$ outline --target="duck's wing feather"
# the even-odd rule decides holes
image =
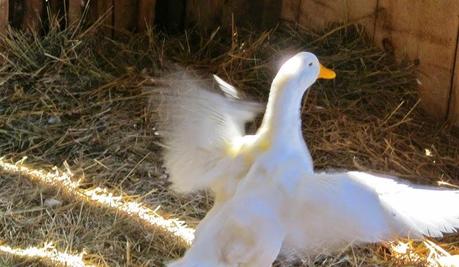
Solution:
[[[253,119],[263,108],[262,104],[237,99],[238,94],[235,88],[226,89],[225,95],[231,92],[231,96],[227,96],[211,90],[208,84],[185,72],[179,72],[167,77],[167,86],[153,89],[152,102],[159,117],[158,130],[163,139],[165,147],[164,152],[164,163],[169,172],[175,191],[187,192],[207,188],[220,177],[225,176],[228,169],[232,173],[238,173],[243,166],[237,164],[228,153],[228,146],[236,139],[245,135],[245,123]],[[216,82],[221,85],[224,81],[220,79]],[[224,82],[225,87],[231,86]]]
[[[415,238],[423,236],[441,237],[443,233],[452,233],[459,227],[459,191],[453,190],[446,190],[433,187],[414,185],[392,177],[362,172],[343,172],[341,173],[318,173],[304,180],[304,184],[300,188],[300,193],[297,200],[298,210],[302,213],[307,214],[296,226],[307,231],[310,238],[308,242],[336,243],[340,241],[348,243],[353,241],[360,242],[376,242],[388,240],[398,237],[408,237]]]
[[[237,89],[236,88],[225,81],[218,76],[217,75],[213,75],[213,77],[215,81],[218,85],[220,89],[226,96],[231,97],[235,99],[240,99],[240,95]]]

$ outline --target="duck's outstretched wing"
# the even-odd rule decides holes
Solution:
[[[257,103],[239,100],[237,90],[219,78],[215,81],[223,88],[226,95],[210,90],[209,85],[184,72],[179,72],[167,77],[166,86],[152,90],[153,95],[151,99],[159,117],[158,129],[165,145],[164,154],[165,165],[169,172],[174,189],[181,192],[189,192],[210,187],[220,177],[226,177],[240,173],[245,167],[233,160],[231,153],[228,153],[230,144],[236,139],[245,135],[245,123],[253,119],[262,109],[262,105]]]
[[[300,219],[297,226],[301,229],[307,229],[307,235],[311,236],[307,243],[303,244],[306,248],[313,243],[326,245],[342,242],[373,242],[386,241],[398,237],[407,237],[416,238],[424,236],[441,237],[443,233],[452,233],[459,227],[459,191],[438,189],[434,187],[420,186],[403,182],[396,178],[362,172],[344,172],[332,174],[319,173],[312,177],[305,180],[298,198],[300,212],[309,214],[300,225]]]

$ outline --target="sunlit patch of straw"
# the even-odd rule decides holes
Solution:
[[[21,248],[13,247],[6,245],[0,245],[0,254],[7,254],[18,257],[25,258],[33,260],[40,260],[47,264],[54,265],[75,267],[92,266],[84,262],[83,258],[84,252],[79,255],[74,255],[62,252],[60,252],[54,247],[52,243],[46,243],[42,248],[36,247]]]
[[[429,249],[429,254],[427,260],[427,262],[433,266],[442,266],[446,267],[459,266],[459,255],[452,255],[444,249],[440,247],[440,246],[429,240],[425,240],[427,241],[424,241],[424,245]]]
[[[403,255],[407,254],[410,248],[410,247],[409,243],[407,243],[399,241],[400,242],[393,243],[391,246],[392,251],[396,253],[396,254]]]
[[[459,266],[459,255],[452,255],[438,245],[433,242],[429,240],[426,240],[422,242],[415,242],[411,241],[403,242],[402,241],[392,242],[390,246],[391,254],[394,258],[402,261],[413,262],[422,262],[428,266],[443,266],[441,267]]]
[[[422,260],[422,255],[418,253],[417,249],[414,246],[414,245],[413,241],[409,240],[407,241],[398,241],[390,242],[390,249],[392,257],[397,260],[403,262],[410,262],[408,263],[417,262],[421,262]]]
[[[115,195],[104,188],[97,187],[89,189],[81,189],[79,180],[74,181],[72,178],[73,174],[68,170],[65,172],[60,171],[57,167],[53,167],[53,172],[48,172],[43,170],[30,168],[23,164],[24,160],[14,163],[10,163],[3,158],[0,158],[0,169],[6,172],[26,176],[30,179],[48,185],[52,185],[60,188],[64,190],[66,194],[76,197],[87,202],[96,204],[106,208],[109,208],[135,219],[145,224],[162,229],[183,241],[189,245],[194,238],[194,229],[187,227],[184,222],[174,219],[165,219],[157,213],[158,209],[153,210],[138,202],[128,200],[129,196],[119,195]]]

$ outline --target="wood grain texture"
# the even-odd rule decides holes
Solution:
[[[459,127],[459,27],[458,25],[457,35],[456,48],[455,59],[455,63],[453,69],[452,85],[451,87],[448,110],[448,122],[453,125]],[[457,17],[458,23],[459,26],[459,17]]]
[[[24,15],[22,21],[22,29],[26,30],[27,31],[37,32],[40,30],[42,23],[42,19],[43,9],[44,5],[42,0],[28,0],[24,2],[25,7],[24,10]]]
[[[298,22],[303,26],[315,29],[321,29],[332,23],[338,22],[341,23],[357,22],[362,24],[366,29],[370,36],[373,34],[378,0],[365,0],[367,1],[358,0],[302,0],[299,6]]]
[[[275,26],[275,25],[279,23],[280,15],[281,17],[282,6],[282,2],[278,0],[264,0],[262,3],[258,4],[252,6],[252,10],[253,12],[257,12],[260,7],[263,11],[262,16],[260,21],[254,21],[256,27],[260,28],[261,29],[268,29]],[[257,1],[252,1],[250,2],[254,3]]]
[[[281,14],[282,2],[277,0],[255,0],[251,1],[243,0],[229,0],[225,1],[221,0],[192,0],[187,1],[186,24],[188,25],[192,24],[205,29],[214,29],[219,26],[227,30],[232,29],[233,25],[257,29],[268,29],[274,26],[278,23]]]
[[[113,22],[114,16],[114,1],[112,0],[96,0],[98,1],[94,3],[97,11],[96,13],[97,19],[102,18],[103,18],[103,20],[101,24],[103,26],[98,30],[103,34],[113,36],[114,20]]]
[[[90,24],[94,23],[97,19],[97,3],[95,3],[91,0],[82,0],[84,5],[83,12],[83,13],[85,16],[83,19],[84,23],[89,24]]]
[[[452,74],[455,62],[456,46],[457,41],[459,1],[455,0],[432,1],[426,0],[419,0],[415,1],[405,0],[392,1],[388,0],[379,0],[379,6],[382,10],[378,15],[375,33],[375,42],[382,47],[393,51],[397,59],[414,60],[419,62],[418,70],[419,90],[422,106],[436,118],[442,120],[446,119],[452,81]]]
[[[138,7],[138,9],[137,28],[139,32],[144,32],[148,27],[152,27],[154,26],[156,6],[156,0],[139,0]]]
[[[9,0],[0,0],[0,34],[4,33],[7,29],[9,22]]]
[[[239,0],[233,0],[229,1],[223,1],[221,26],[230,30],[234,25],[250,29],[265,30],[272,28],[279,22],[280,14],[281,16],[282,3],[277,0],[255,0],[251,1]]]
[[[67,13],[69,23],[72,24],[76,24],[80,21],[85,4],[85,2],[81,0],[68,0],[68,15]]]
[[[300,13],[300,6],[302,1],[300,0],[283,0],[281,4],[281,10],[280,19],[285,21],[294,22],[298,22]]]
[[[221,22],[223,10],[223,5],[224,1],[220,0],[187,0],[186,5],[186,10],[185,23],[187,26],[196,25],[203,29],[213,29],[221,25]]]
[[[114,3],[114,17],[113,21],[115,32],[132,31],[134,30],[137,24],[137,20],[138,14],[137,15],[138,0],[115,0]]]
[[[364,1],[358,0],[353,0],[351,1],[346,1],[347,18],[347,22],[358,22],[364,26],[369,36],[373,38],[374,37],[376,18],[377,20],[377,15],[379,11],[378,0],[368,0]]]

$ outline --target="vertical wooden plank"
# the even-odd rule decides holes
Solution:
[[[418,70],[419,90],[422,106],[431,114],[438,119],[442,120],[446,119],[450,92],[456,47],[458,23],[457,18],[459,7],[459,1],[455,0],[432,1],[428,0],[419,0],[415,1],[405,0],[392,1],[388,0],[379,0],[379,7],[383,9],[378,15],[375,33],[375,40],[378,45],[394,52],[396,58],[401,59],[405,58],[419,63]]]
[[[155,15],[156,0],[139,0],[138,9],[137,28],[139,32],[144,32],[148,27],[152,27],[154,25]]]
[[[300,13],[298,23],[308,28],[321,29],[325,27],[332,22],[341,22],[345,20],[347,12],[345,8],[345,0],[328,0],[308,1],[302,0],[299,9]]]
[[[137,15],[138,0],[115,0],[114,3],[114,11],[113,9],[114,14],[113,23],[115,32],[132,31],[135,27],[137,22],[137,18],[138,14]]]
[[[84,4],[84,6],[83,11],[85,15],[84,19],[84,23],[90,25],[94,24],[97,20],[98,16],[98,9],[97,2],[94,2],[94,0],[83,0]]]
[[[238,26],[251,27],[261,29],[266,29],[275,26],[278,22],[281,14],[282,2],[277,0],[255,0],[251,1],[243,0],[233,0],[229,1],[217,0],[188,0],[186,8],[186,25],[196,25],[201,28],[213,30],[217,27],[221,27],[225,29],[231,29],[233,22]]]
[[[344,23],[353,22],[362,24],[370,35],[371,36],[374,31],[375,20],[378,0],[369,0],[365,1],[357,0],[313,0],[315,1],[302,0],[299,6],[299,17],[298,22],[302,25],[309,28],[321,29],[332,23],[337,22]],[[282,0],[286,2],[290,0]]]
[[[201,28],[206,29],[214,29],[221,25],[221,20],[223,9],[223,0],[188,0],[186,6],[186,10],[185,25],[196,25]]]
[[[24,15],[24,11],[25,9],[23,1],[9,1],[9,23],[10,27],[17,29],[23,28],[22,27],[22,23]]]
[[[374,38],[375,27],[376,23],[377,15],[379,9],[378,4],[378,0],[368,0],[364,2],[360,0],[347,0],[346,3],[346,8],[348,12],[347,17],[348,18],[347,22],[357,22],[365,27],[368,35],[372,38]]]
[[[281,15],[282,6],[282,2],[278,0],[265,0],[260,4],[254,4],[257,1],[250,1],[252,4],[251,12],[252,12],[256,13],[260,7],[263,11],[262,13],[262,17],[260,21],[254,21],[254,22],[258,28],[262,29],[266,29],[274,27],[275,25],[279,23]]]
[[[33,32],[38,32],[40,29],[42,24],[41,17],[42,19],[43,9],[43,4],[44,4],[42,0],[27,0],[26,2],[25,0],[25,5],[24,16],[22,22],[22,28],[25,30]]]
[[[49,15],[56,17],[62,16],[62,15],[64,12],[65,1],[61,0],[48,0],[44,1],[46,2],[48,9]]]
[[[282,0],[281,12],[280,19],[283,20],[291,22],[298,22],[300,13],[300,10],[301,0]]]
[[[47,0],[45,1],[46,9],[46,13],[48,20],[49,25],[46,25],[52,28],[57,29],[66,27],[66,20],[67,18],[65,17],[67,5],[65,0]]]
[[[114,22],[113,20],[114,16],[114,1],[112,0],[98,0],[93,4],[96,4],[97,15],[97,19],[103,17],[103,20],[101,24],[101,28],[97,30],[104,34],[112,36],[113,36],[113,32]]]
[[[0,0],[0,38],[7,32],[9,21],[9,0]],[[5,60],[3,57],[0,57],[0,64],[4,64]]]
[[[68,15],[67,13],[69,24],[78,24],[81,18],[85,3],[81,0],[68,0]]]
[[[3,34],[7,29],[9,21],[9,0],[0,0],[0,34]]]
[[[246,1],[242,0],[235,0],[231,1],[221,1],[223,2],[221,6],[222,9],[221,16],[219,19],[219,26],[227,30],[237,30],[232,28],[235,26],[241,26],[248,27],[253,26],[253,21],[261,21],[263,9],[259,7],[256,12],[251,11],[251,6],[254,4],[260,3],[263,1],[261,0]]]
[[[157,26],[161,29],[166,31],[170,33],[177,33],[183,31],[186,14],[186,7],[190,7],[190,4],[184,0],[158,0],[156,4],[156,13],[155,22]],[[195,7],[198,9],[190,8],[193,10],[199,10],[207,6]],[[201,2],[205,1],[199,0]],[[209,10],[206,11],[210,12]]]
[[[458,26],[456,38],[456,43],[455,62],[453,68],[453,74],[452,85],[450,93],[449,105],[448,116],[448,122],[455,126],[459,127],[459,17],[456,17],[457,22]]]
[[[276,25],[279,21],[282,6],[282,2],[277,0],[255,0],[251,1],[241,0],[234,0],[230,1],[223,1],[222,10],[221,25],[225,28],[231,29],[233,23],[238,26],[241,26],[246,28],[263,29],[269,29]]]

